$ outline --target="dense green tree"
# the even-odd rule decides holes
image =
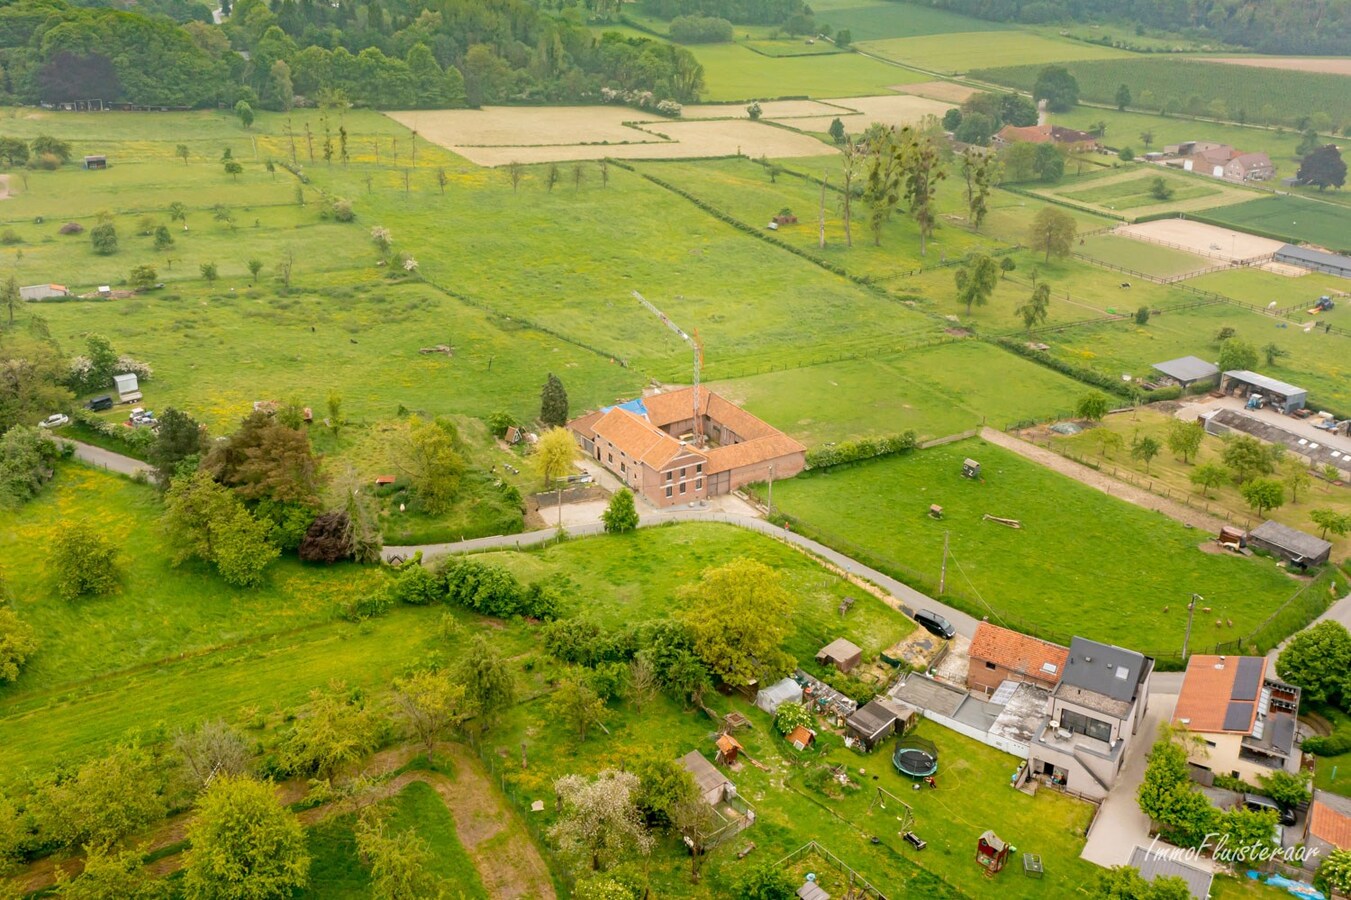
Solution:
[[[1191,483],[1201,488],[1203,495],[1209,498],[1209,490],[1220,486],[1230,481],[1230,472],[1224,467],[1214,463],[1205,463],[1196,467],[1188,476]]]
[[[185,856],[184,895],[190,900],[282,900],[307,883],[310,860],[303,828],[292,813],[279,804],[272,785],[247,778],[229,776],[215,779],[198,802],[197,813],[188,829],[190,847]]]
[[[1318,508],[1311,511],[1310,518],[1321,530],[1320,537],[1325,539],[1329,531],[1336,536],[1344,536],[1351,531],[1351,515],[1343,514],[1335,510],[1326,508]]]
[[[1295,634],[1281,651],[1276,662],[1276,672],[1284,680],[1301,688],[1305,698],[1312,701],[1338,703],[1343,696],[1351,667],[1351,636],[1344,625],[1334,620],[1325,620]]]
[[[693,639],[693,649],[715,675],[728,684],[739,686],[781,675],[791,667],[792,659],[780,646],[788,632],[793,601],[774,570],[755,560],[739,558],[721,566],[704,570],[699,582],[681,588],[678,594],[688,611],[685,620]]]
[[[999,273],[998,266],[991,257],[982,253],[972,253],[966,260],[962,266],[955,271],[954,279],[958,294],[958,301],[965,305],[968,318],[972,313],[973,306],[984,306],[988,301],[999,281]]]
[[[119,852],[109,847],[94,845],[88,848],[80,875],[72,879],[61,868],[57,867],[58,896],[67,900],[168,900],[173,894],[170,883],[153,875],[144,868],[144,854],[139,850],[127,850]]]
[[[223,484],[234,488],[242,498],[252,501],[270,500],[282,503],[292,503],[309,508],[316,503],[322,483],[318,462],[306,431],[283,423],[281,414],[273,415],[263,411],[255,411],[244,418],[236,432],[213,444],[201,466]]]
[[[566,424],[568,417],[568,399],[566,391],[560,379],[550,372],[541,393],[541,404],[540,421],[546,426],[560,427]]]
[[[634,495],[628,488],[623,487],[613,495],[602,517],[606,533],[626,533],[635,530],[639,523],[639,516],[635,506]]]
[[[414,828],[407,828],[401,831],[391,830],[382,818],[368,813],[359,819],[355,832],[358,857],[370,871],[372,900],[421,900],[427,898],[449,896],[433,872],[434,856],[428,843],[419,836]]]
[[[48,135],[39,135],[32,140],[32,151],[35,156],[42,156],[47,155],[56,157],[62,163],[69,162],[72,154],[71,146],[68,141]]]
[[[1140,437],[1133,441],[1131,449],[1131,458],[1143,461],[1147,474],[1153,458],[1157,456],[1161,449],[1160,442],[1151,436],[1146,435]]]
[[[1079,103],[1079,86],[1076,80],[1065,67],[1056,65],[1044,67],[1038,75],[1033,90],[1033,100],[1046,100],[1048,108],[1054,112],[1067,112]]]
[[[38,647],[33,629],[21,620],[17,614],[8,606],[0,605],[0,684],[16,681],[23,667]],[[0,844],[1,851],[4,844]]]
[[[1194,421],[1189,422],[1178,419],[1172,419],[1169,424],[1167,439],[1168,448],[1185,463],[1190,462],[1191,458],[1198,452],[1205,435],[1204,427],[1199,423]]]
[[[1266,444],[1251,435],[1227,435],[1221,457],[1223,462],[1232,472],[1235,480],[1241,484],[1261,475],[1269,475],[1274,472],[1278,458],[1278,451],[1271,445]]]
[[[1303,158],[1296,177],[1304,183],[1318,185],[1320,192],[1330,187],[1339,188],[1345,185],[1347,172],[1347,164],[1342,158],[1339,148],[1334,143],[1310,149]]]
[[[765,861],[743,872],[735,884],[736,896],[742,900],[794,900],[797,884],[787,869],[772,861]]]
[[[422,670],[395,681],[392,696],[395,709],[413,737],[422,745],[429,759],[434,756],[436,742],[446,738],[463,723],[470,713],[465,686],[452,681],[446,672]]]
[[[1080,397],[1076,404],[1075,412],[1077,417],[1095,422],[1100,421],[1104,418],[1110,408],[1110,402],[1107,396],[1098,391],[1090,391]]]
[[[99,595],[109,593],[116,588],[119,578],[117,546],[88,524],[83,522],[74,522],[61,529],[54,539],[52,562],[57,574],[57,593],[63,600],[72,601],[87,595]]]
[[[1123,83],[1117,89],[1114,100],[1118,110],[1124,112],[1130,104],[1132,100],[1132,95],[1128,86]]]
[[[162,779],[152,754],[140,748],[122,744],[105,755],[88,760],[72,771],[43,782],[37,789],[37,819],[43,836],[70,849],[88,845],[108,845],[160,819],[166,810]]]
[[[1333,849],[1320,864],[1315,875],[1314,885],[1322,891],[1332,891],[1344,895],[1351,892],[1351,850]]]
[[[212,563],[229,583],[239,586],[253,586],[259,582],[266,567],[279,553],[266,539],[267,526],[255,520],[231,491],[214,480],[208,471],[199,470],[174,477],[166,493],[164,524],[170,543],[175,549],[173,559],[176,564],[192,557]]]
[[[1309,470],[1301,461],[1293,459],[1287,462],[1281,479],[1282,483],[1290,492],[1290,503],[1298,503],[1299,492],[1308,489],[1312,483],[1312,476]]]
[[[14,508],[32,499],[54,475],[55,463],[62,453],[56,442],[42,430],[26,426],[15,426],[0,435],[0,508]]]
[[[129,286],[138,291],[147,291],[155,286],[158,276],[156,269],[149,265],[140,265],[135,267],[130,271],[128,279]]]
[[[1034,218],[1029,235],[1029,246],[1032,250],[1045,252],[1044,260],[1048,262],[1051,256],[1064,257],[1070,254],[1077,231],[1077,226],[1074,219],[1064,211],[1048,205],[1039,210]]]
[[[1277,769],[1268,774],[1259,775],[1258,780],[1264,793],[1285,809],[1293,809],[1310,800],[1310,774],[1307,770],[1296,774]]]
[[[147,450],[147,460],[155,470],[155,479],[161,488],[167,488],[171,480],[177,475],[195,468],[206,445],[206,435],[202,426],[187,413],[174,407],[168,407],[160,414],[154,440]]]
[[[634,800],[648,827],[667,827],[671,824],[673,811],[680,802],[688,798],[698,796],[697,788],[690,773],[676,760],[658,752],[648,752],[641,756],[631,767],[639,782]]]
[[[564,477],[571,469],[573,460],[577,454],[577,446],[572,436],[565,428],[553,427],[540,436],[530,458],[533,467],[541,477],[543,484],[547,487],[552,486],[556,479]]]
[[[1192,895],[1186,882],[1178,876],[1157,876],[1151,881],[1144,879],[1137,868],[1127,866],[1118,866],[1099,873],[1093,895],[1101,900],[1190,900]]]
[[[846,129],[841,119],[837,117],[830,124],[828,132],[834,142],[838,145],[844,143],[846,136]]]
[[[591,728],[604,722],[607,710],[605,702],[588,683],[586,679],[575,672],[562,680],[551,697],[548,706],[552,719],[570,726],[576,734],[578,740],[584,742]]]
[[[1039,324],[1044,324],[1048,317],[1048,312],[1051,289],[1049,284],[1044,282],[1036,286],[1027,300],[1021,305],[1015,309],[1015,314],[1021,318],[1025,327],[1029,332]]]
[[[118,237],[115,225],[111,222],[103,222],[93,227],[90,231],[90,236],[93,252],[99,255],[111,255],[116,253],[118,249]]]
[[[1277,508],[1284,504],[1284,488],[1281,482],[1274,479],[1264,478],[1254,478],[1243,483],[1240,487],[1240,492],[1244,499],[1254,510],[1257,516],[1261,517],[1269,510]]]
[[[308,703],[298,714],[289,733],[282,741],[280,752],[284,765],[292,772],[298,775],[331,779],[342,769],[363,760],[378,745],[381,723],[375,710],[361,699],[359,692],[350,691],[344,683],[334,682],[325,690],[315,690],[310,693]]]
[[[467,701],[475,712],[481,730],[486,730],[489,723],[497,719],[498,711],[514,704],[516,696],[516,680],[510,665],[484,636],[478,634],[452,673],[453,680],[465,686]]]
[[[1218,367],[1222,372],[1238,370],[1245,371],[1250,371],[1256,368],[1258,363],[1258,352],[1252,344],[1237,337],[1230,337],[1221,342],[1218,363]]]

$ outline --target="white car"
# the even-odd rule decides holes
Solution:
[[[39,423],[39,427],[49,429],[67,425],[70,421],[68,415],[57,413],[49,416]]]

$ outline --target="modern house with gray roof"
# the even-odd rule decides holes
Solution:
[[[1219,367],[1195,356],[1187,356],[1155,364],[1151,368],[1186,390],[1193,385],[1217,380],[1219,375]]]
[[[1137,652],[1075,636],[1071,642],[1063,674],[1050,699],[1049,720],[1030,742],[1029,763],[1031,776],[1094,799],[1104,798],[1119,774],[1129,745],[1135,738],[1147,710],[1149,683],[1155,661]]]

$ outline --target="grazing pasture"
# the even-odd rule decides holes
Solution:
[[[1081,57],[1065,56],[1061,59],[1078,82],[1083,99],[1113,104],[1117,89],[1123,83],[1132,91],[1135,106],[1144,106],[1140,98],[1148,90],[1157,104],[1147,111],[1156,112],[1174,103],[1177,110],[1232,120],[1291,125],[1302,117],[1324,112],[1335,124],[1351,121],[1351,92],[1343,75],[1303,71],[1215,64],[1207,61],[1132,55],[1128,58]],[[971,72],[972,76],[1030,91],[1041,68],[1034,59],[1023,64],[992,62]]]
[[[1248,228],[1293,242],[1307,242],[1340,252],[1351,251],[1351,207],[1326,203],[1314,199],[1290,196],[1275,196],[1252,200],[1242,204],[1205,210],[1204,216],[1237,228]]]
[[[987,343],[969,340],[913,350],[899,355],[854,360],[786,370],[714,383],[712,388],[811,446],[914,430],[922,440],[962,432],[986,421],[994,425],[1049,416],[1072,409],[1084,388],[1071,379]]]
[[[1207,198],[1207,205],[1214,205],[1214,198],[1223,193],[1223,185],[1207,183],[1198,178],[1186,178],[1173,175],[1160,168],[1151,167],[1147,169],[1132,168],[1113,177],[1100,179],[1084,185],[1078,185],[1071,180],[1049,192],[1066,199],[1118,212],[1140,210],[1143,214],[1145,208],[1173,208],[1196,205],[1186,202]],[[1167,200],[1160,199],[1154,192],[1155,182],[1161,178],[1172,193]],[[1254,196],[1249,192],[1240,192],[1239,200]]]
[[[816,530],[860,548],[901,573],[912,573],[933,589],[939,579],[945,535],[949,545],[947,598],[973,615],[1036,629],[1061,641],[1075,634],[1146,651],[1179,650],[1186,625],[1185,602],[1191,591],[1203,588],[1214,617],[1234,625],[1205,623],[1192,644],[1231,640],[1250,632],[1300,585],[1269,561],[1203,553],[1197,545],[1209,538],[1156,513],[1121,501],[983,441],[970,440],[775,484],[775,504],[810,534]],[[980,480],[962,478],[962,460],[969,456],[983,464]],[[982,519],[985,514],[1020,520],[1022,529],[1013,529]],[[926,514],[930,503],[944,506],[942,521]]]
[[[1124,51],[1088,44],[1044,37],[1024,31],[1005,31],[944,34],[861,42],[857,49],[918,69],[947,74],[962,74],[998,66],[1035,66],[1038,72],[1046,64],[1086,59],[1111,59],[1131,55]]]
[[[855,53],[774,58],[760,54],[738,43],[693,46],[689,48],[704,66],[706,90],[703,99],[716,102],[789,97],[831,98],[886,92],[889,86],[912,80],[924,80],[922,76]]]
[[[1160,277],[1183,274],[1211,267],[1216,261],[1183,251],[1127,238],[1108,233],[1090,236],[1084,239],[1076,252],[1109,263]]]

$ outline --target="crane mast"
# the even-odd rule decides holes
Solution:
[[[658,308],[636,291],[632,291],[633,295],[643,306],[686,343],[691,347],[693,354],[693,373],[692,412],[696,445],[702,446],[704,439],[703,421],[700,409],[700,390],[701,370],[703,359],[703,346],[697,330],[691,335],[685,331]]]

